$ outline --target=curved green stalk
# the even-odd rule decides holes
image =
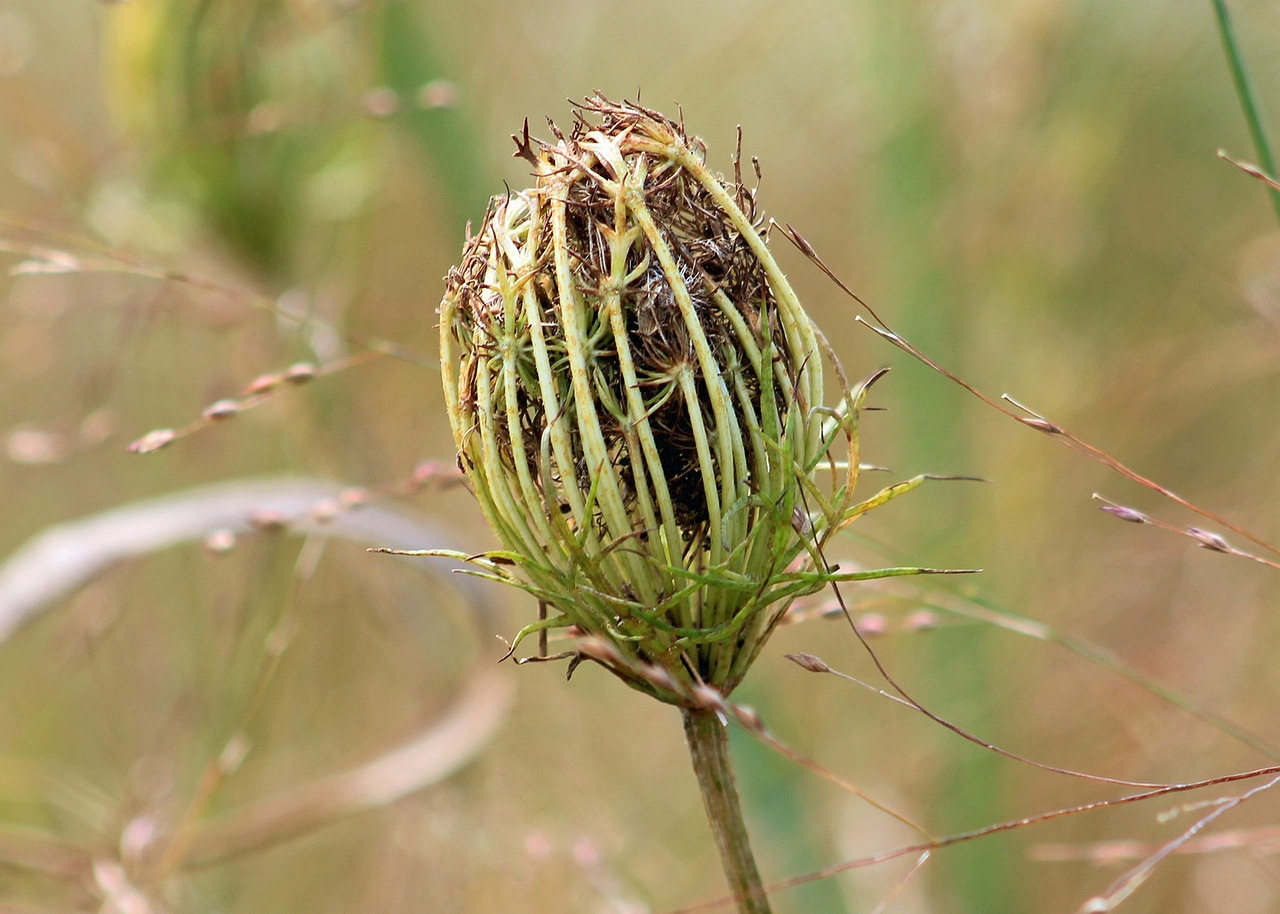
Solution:
[[[1272,178],[1277,177],[1275,161],[1257,103],[1245,68],[1225,0],[1212,0],[1215,16],[1234,84],[1255,149],[1260,167]],[[1280,217],[1280,192],[1268,186],[1268,192],[1279,221]]]

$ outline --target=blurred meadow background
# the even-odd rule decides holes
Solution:
[[[907,338],[986,393],[1008,393],[1182,495],[1276,542],[1280,414],[1280,233],[1263,186],[1215,155],[1254,159],[1208,3],[1012,0],[468,3],[396,0],[0,1],[0,556],[14,556],[0,582],[0,911],[664,912],[720,898],[725,890],[674,712],[627,690],[588,663],[566,685],[563,665],[494,664],[535,607],[523,594],[466,582],[442,567],[364,552],[367,546],[488,548],[492,541],[470,496],[445,480],[454,459],[434,357],[442,278],[489,195],[527,182],[509,135],[571,120],[569,101],[597,90],[682,115],[718,170],[729,170],[739,123],[744,154],[761,160],[763,210],[800,230],[834,271]],[[924,473],[981,475],[988,482],[933,482],[867,517],[840,546],[842,562],[984,568],[982,575],[845,591],[850,608],[897,679],[937,714],[1010,750],[1046,763],[1132,781],[1175,784],[1277,762],[1277,571],[1099,511],[1093,492],[1183,526],[1205,521],[996,412],[853,322],[858,308],[775,231],[774,248],[853,379],[890,365],[863,423],[863,454],[885,481]],[[854,634],[818,602],[778,635],[735,699],[754,707],[784,743],[940,836],[1133,791],[1002,759],[853,682],[803,671],[783,654],[802,650],[879,685]],[[1250,781],[1072,816],[941,849],[916,870],[911,855],[776,892],[777,912],[1071,912]],[[733,742],[749,822],[767,883],[787,880],[922,840],[921,835],[739,731]],[[1280,801],[1264,790],[1163,862],[1122,907],[1132,912],[1280,910]],[[1234,4],[1243,51],[1262,103],[1280,116],[1280,11],[1271,3]],[[142,455],[127,448],[150,431],[189,428],[166,448]]]

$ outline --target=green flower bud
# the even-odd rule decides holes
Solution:
[[[493,199],[479,231],[467,240],[461,264],[450,271],[440,313],[444,389],[461,468],[505,551],[480,558],[485,574],[515,583],[535,596],[551,613],[519,634],[571,627],[598,646],[590,654],[635,687],[670,702],[687,705],[692,688],[708,684],[726,695],[737,685],[794,598],[820,589],[834,578],[820,554],[827,537],[859,512],[850,499],[856,475],[856,398],[849,395],[838,409],[823,407],[825,345],[766,245],[767,224],[735,161],[732,181],[707,170],[703,143],[657,112],[596,97],[586,101],[572,130],[547,143],[519,136],[520,152],[535,165],[533,188]],[[827,454],[837,439],[848,444],[838,463]],[[817,474],[829,463],[831,484],[818,485]]]

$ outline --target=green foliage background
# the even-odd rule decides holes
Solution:
[[[741,123],[744,153],[761,159],[764,210],[801,231],[834,270],[918,346],[983,390],[1009,393],[1174,490],[1274,541],[1280,440],[1280,237],[1262,187],[1214,155],[1252,156],[1207,3],[991,0],[473,3],[291,0],[211,4],[13,0],[0,4],[0,233],[12,268],[41,246],[209,277],[223,292],[145,277],[139,269],[0,277],[1,555],[55,523],[204,482],[284,472],[370,486],[407,478],[418,461],[454,459],[433,357],[441,279],[488,194],[526,181],[508,135],[570,118],[567,100],[596,90],[676,111],[726,170]],[[921,472],[979,474],[991,482],[927,487],[868,518],[841,559],[985,568],[977,580],[846,594],[856,612],[881,613],[889,632],[873,642],[890,669],[931,709],[1013,751],[1058,765],[1139,781],[1185,781],[1264,764],[1269,758],[1188,712],[1203,707],[1271,739],[1279,691],[1275,572],[1097,512],[1094,491],[1183,525],[1196,519],[988,409],[853,323],[854,305],[795,251],[780,251],[794,284],[855,378],[892,365],[864,425],[864,457],[904,478]],[[14,863],[10,837],[35,831],[110,853],[121,824],[141,809],[180,812],[263,669],[263,637],[288,606],[301,624],[252,721],[253,751],[212,802],[215,810],[364,758],[444,703],[473,647],[431,621],[438,601],[372,555],[333,548],[304,576],[299,541],[264,539],[215,558],[195,548],[170,550],[114,571],[0,645],[0,903],[15,911],[90,909],[89,874],[39,877]],[[224,864],[172,876],[156,897],[182,911],[664,911],[719,895],[721,880],[673,713],[584,667],[567,686],[557,665],[521,667],[516,709],[487,751],[463,773],[396,805]],[[798,669],[782,654],[803,649],[868,680],[875,674],[844,623],[821,618],[785,629],[739,693],[787,743],[940,835],[1125,792],[1004,761],[870,692]],[[1070,911],[1134,862],[1045,861],[1057,849],[1130,838],[1153,850],[1194,819],[1173,800],[1065,819],[937,852],[888,907],[892,911]],[[742,781],[766,880],[783,879],[914,841],[918,835],[743,737]],[[1279,905],[1273,850],[1277,800],[1264,793],[1215,825],[1241,847],[1173,857],[1125,906],[1131,911],[1267,911]],[[379,358],[317,382],[149,456],[124,447],[151,428],[183,425],[263,372],[343,354],[334,337],[263,310],[263,302],[306,308],[354,339],[388,339],[422,360]],[[907,871],[902,860],[778,893],[777,911],[872,911]],[[1263,107],[1280,111],[1280,13],[1269,3],[1239,3],[1236,23]],[[410,500],[462,550],[490,545],[478,512],[465,493],[427,491]],[[983,605],[1022,614],[1115,655],[1104,662],[946,610]],[[534,607],[496,590],[484,637],[516,631]],[[1172,704],[1136,687],[1122,672],[1150,675],[1184,696]]]

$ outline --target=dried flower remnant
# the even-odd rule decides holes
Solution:
[[[460,468],[504,549],[480,555],[426,550],[473,563],[474,573],[520,587],[539,599],[540,618],[519,631],[511,651],[527,636],[561,628],[573,636],[568,669],[591,659],[636,689],[680,707],[690,754],[730,889],[741,913],[768,914],[769,904],[749,843],[729,761],[726,719],[763,733],[759,718],[727,701],[794,600],[836,582],[929,572],[918,568],[841,571],[823,558],[828,538],[863,513],[921,484],[923,475],[854,501],[858,472],[858,417],[871,379],[824,406],[824,358],[846,388],[843,374],[767,247],[767,226],[735,155],[732,180],[710,172],[703,143],[656,111],[595,96],[582,103],[567,134],[552,125],[550,142],[517,135],[517,152],[534,167],[534,187],[494,199],[448,279],[440,313],[442,378]]]
[[[460,465],[505,551],[478,558],[485,574],[519,585],[551,611],[517,637],[558,627],[608,640],[627,662],[598,660],[634,687],[676,704],[688,704],[692,689],[708,684],[726,695],[738,684],[792,600],[847,576],[827,567],[820,552],[828,537],[866,508],[851,499],[857,476],[857,416],[865,389],[847,392],[838,408],[823,406],[825,346],[766,244],[767,224],[735,158],[733,179],[716,176],[705,166],[705,146],[680,125],[652,110],[595,96],[580,105],[574,127],[546,142],[518,135],[518,153],[534,165],[534,187],[495,199],[450,276],[440,311],[444,387]],[[638,664],[666,669],[673,684],[633,674]],[[820,471],[830,465],[829,483],[819,484]]]

